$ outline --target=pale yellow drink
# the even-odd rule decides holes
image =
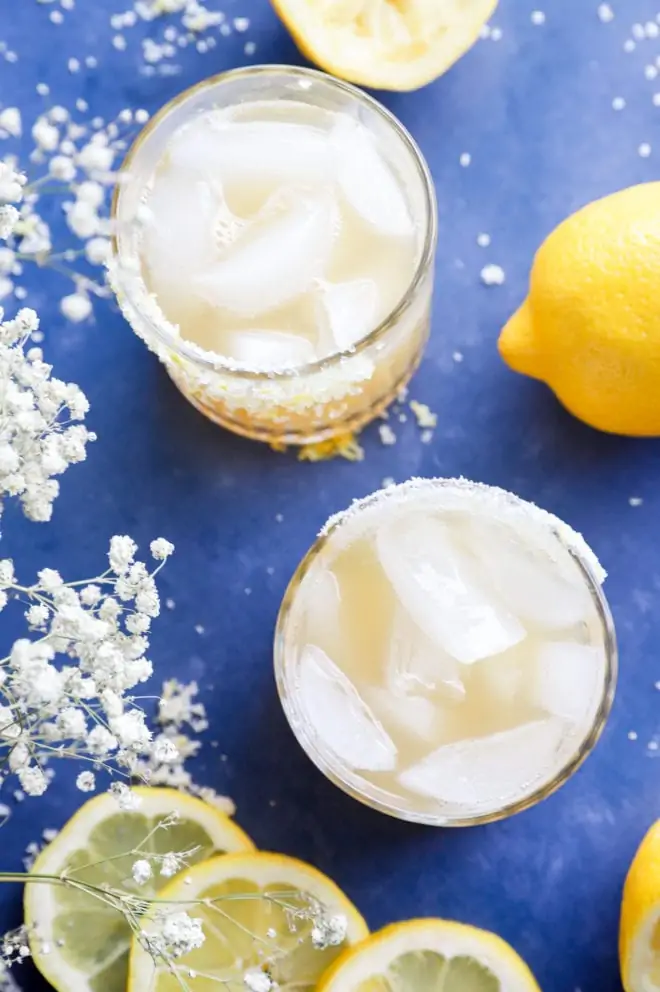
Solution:
[[[428,172],[411,139],[385,110],[355,89],[312,72],[276,67],[227,74],[184,94],[149,125],[129,155],[116,203],[117,234],[112,276],[123,310],[137,332],[156,350],[187,397],[213,419],[250,436],[277,441],[310,441],[355,429],[382,409],[413,373],[428,333],[435,237],[435,205]]]
[[[616,652],[610,614],[599,587],[604,573],[583,541],[557,519],[503,491],[462,481],[420,480],[375,494],[332,522],[312,554],[305,559],[287,595],[279,621],[276,648],[278,683],[287,715],[304,748],[330,777],[360,799],[397,816],[440,824],[476,822],[513,812],[546,795],[565,779],[593,745],[608,713],[615,682]]]

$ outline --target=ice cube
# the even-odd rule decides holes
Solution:
[[[320,337],[321,346],[319,350],[323,354],[329,354],[350,349],[361,340],[377,326],[377,317],[379,298],[378,289],[375,282],[369,279],[358,279],[341,283],[322,282],[319,289],[320,306],[319,311]]]
[[[397,747],[371,710],[361,698],[353,684],[324,651],[312,644],[307,644],[302,653],[299,671],[299,689],[302,706],[312,726],[324,744],[342,762],[352,769],[376,772],[393,770],[396,765]]]
[[[201,268],[207,268],[217,255],[213,237],[213,217],[220,207],[219,197],[221,193],[208,183],[183,181],[163,175],[156,179],[147,203],[146,219],[142,234],[142,252],[149,269],[151,286],[159,299],[166,297],[174,300],[190,295],[192,275]]]
[[[257,316],[282,305],[306,292],[316,278],[322,276],[338,232],[338,213],[334,197],[327,191],[315,198],[300,195],[289,198],[287,208],[278,211],[267,205],[261,218],[252,223],[221,261],[199,273],[195,280],[196,291],[212,306],[227,309],[244,317]]]
[[[412,792],[443,802],[474,807],[491,807],[504,803],[524,794],[530,786],[550,769],[560,748],[566,732],[565,724],[555,717],[524,723],[516,728],[482,737],[469,739],[442,746],[430,754],[419,763],[404,770],[399,776],[400,783]]]
[[[467,530],[470,546],[496,592],[510,610],[522,619],[530,621],[549,629],[569,628],[589,616],[590,600],[585,586],[576,570],[575,583],[559,573],[559,567],[544,553],[524,546],[513,531],[500,527],[493,521],[472,520]]]
[[[481,689],[492,702],[510,705],[514,703],[522,696],[525,686],[525,677],[531,667],[531,661],[526,643],[521,644],[501,655],[482,660],[475,664],[473,671]]]
[[[603,679],[604,665],[604,655],[602,649],[570,642],[550,642],[541,646],[534,664],[533,675],[532,701],[541,709],[575,724],[584,721],[592,707]]]
[[[271,330],[236,330],[223,335],[223,353],[228,357],[246,365],[251,369],[261,371],[273,371],[278,369],[295,368],[313,361],[316,356],[312,344],[306,338],[286,332]]]
[[[308,573],[301,591],[301,600],[304,604],[305,626],[309,639],[325,644],[334,639],[340,630],[341,591],[337,577],[331,569],[323,568]]]
[[[381,528],[377,535],[377,546],[380,562],[403,608],[433,642],[463,664],[470,664],[483,658],[500,653],[522,640],[527,633],[516,618],[490,601],[471,576],[469,565],[452,544],[447,528],[435,517],[418,514]]]
[[[210,176],[217,176],[225,183],[249,184],[260,181],[314,184],[324,184],[333,180],[328,137],[323,131],[308,125],[274,121],[227,122],[205,114],[173,137],[168,152],[170,165],[174,169]]]
[[[440,707],[435,705],[431,700],[419,695],[396,694],[388,689],[380,687],[374,687],[364,691],[365,698],[372,710],[386,725],[414,738],[429,741],[442,729],[443,713]]]
[[[459,700],[465,697],[465,688],[461,680],[459,663],[429,639],[401,608],[396,608],[388,642],[388,654],[386,662],[386,682],[391,691],[396,694],[418,691],[422,688],[431,691],[441,690],[449,699]]]
[[[412,236],[414,228],[410,212],[401,188],[389,166],[379,152],[371,135],[363,125],[347,115],[341,115],[331,133],[330,140],[336,177],[346,198],[356,212],[368,223],[384,234],[395,236]]]

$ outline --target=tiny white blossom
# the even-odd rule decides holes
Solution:
[[[181,857],[173,852],[171,852],[164,855],[161,862],[160,871],[160,875],[164,877],[172,877],[181,869]]]
[[[60,136],[58,128],[51,124],[45,116],[41,116],[35,122],[32,129],[32,136],[38,147],[45,151],[51,152],[55,150],[59,144]]]
[[[22,133],[22,122],[20,110],[16,107],[6,107],[0,113],[0,128],[13,137],[20,137]]]
[[[0,562],[0,588],[5,588],[11,586],[16,582],[15,578],[13,561],[10,559],[2,559]]]
[[[21,735],[22,731],[21,725],[15,714],[11,707],[0,705],[0,737],[10,740],[15,740]]]
[[[341,915],[334,915],[329,917],[321,916],[316,919],[311,932],[312,943],[315,948],[321,950],[330,947],[338,946],[345,940],[347,932],[347,920],[345,916]]]
[[[42,629],[50,617],[50,611],[46,605],[41,603],[31,606],[26,612],[26,617],[31,628]]]
[[[83,771],[76,777],[76,785],[79,790],[83,792],[93,792],[96,787],[96,781],[94,773],[90,771]]]
[[[58,591],[64,584],[61,576],[57,570],[46,568],[41,570],[37,573],[39,580],[40,587],[45,591],[51,593]]]
[[[138,809],[142,801],[140,797],[124,783],[116,782],[111,785],[109,792],[116,798],[120,808],[124,811],[134,811]]]
[[[152,878],[152,869],[148,860],[144,859],[136,860],[132,867],[132,875],[133,879],[137,885],[143,885]]]
[[[202,921],[196,918],[192,918],[185,912],[176,912],[168,915],[158,922],[159,926],[158,930],[153,932],[142,931],[140,935],[145,946],[156,957],[166,960],[179,958],[202,946],[205,938],[202,928]]]
[[[161,537],[151,542],[150,548],[152,556],[157,560],[164,560],[174,552],[174,546],[172,543]]]
[[[85,247],[85,253],[89,262],[94,265],[101,265],[105,263],[109,257],[110,253],[110,242],[107,238],[101,237],[93,237],[87,243]]]
[[[246,988],[251,992],[271,992],[275,987],[271,979],[267,973],[255,968],[249,970],[244,973],[243,981]]]
[[[180,756],[179,751],[169,738],[164,735],[160,735],[153,744],[152,754],[155,760],[163,764],[173,763],[179,760]]]
[[[48,783],[41,769],[35,765],[18,769],[18,775],[19,781],[23,790],[27,795],[34,796],[40,796],[46,791]]]
[[[60,309],[62,313],[66,318],[74,323],[79,323],[87,319],[90,315],[92,311],[92,304],[88,296],[81,293],[75,293],[65,296],[60,302]]]
[[[106,728],[101,725],[97,725],[90,732],[87,737],[87,746],[91,754],[102,757],[117,749],[118,742],[115,736]]]
[[[20,216],[18,210],[10,204],[0,205],[0,240],[4,240],[8,239],[14,230],[18,222]],[[0,200],[2,197],[2,189],[0,185]]]
[[[64,155],[57,155],[52,158],[49,163],[49,172],[54,178],[67,183],[71,182],[75,178],[76,172],[75,164],[71,158]]]
[[[131,538],[125,535],[115,535],[111,539],[108,556],[111,569],[118,575],[122,575],[127,572],[130,566],[133,562],[134,556],[137,550],[137,546]]]

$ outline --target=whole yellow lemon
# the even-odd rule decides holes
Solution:
[[[502,330],[498,345],[501,356],[511,369],[546,382],[569,411],[591,426],[611,433],[641,436],[660,435],[660,181],[630,187],[589,204],[562,222],[544,241],[534,259],[528,297]]]

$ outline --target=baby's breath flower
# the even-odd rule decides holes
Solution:
[[[96,785],[96,779],[94,773],[90,771],[83,771],[76,777],[76,785],[79,790],[86,793],[95,791]]]
[[[32,606],[27,610],[25,615],[30,627],[34,629],[39,629],[44,627],[50,616],[50,611],[46,605],[40,603]]]
[[[137,885],[143,885],[152,878],[152,869],[148,860],[142,859],[135,861],[132,867],[132,875],[133,879]]]
[[[345,940],[347,931],[347,920],[345,916],[341,915],[326,916],[320,915],[315,920],[311,935],[313,946],[317,949],[321,950],[331,947],[338,946]]]
[[[60,309],[63,315],[69,320],[74,323],[79,323],[85,320],[91,315],[92,309],[92,303],[88,296],[80,292],[76,292],[62,298],[60,302]]]
[[[251,969],[245,972],[243,979],[245,987],[251,992],[270,992],[276,988],[270,976],[265,972],[259,969]]]
[[[141,797],[139,796],[124,783],[116,782],[111,785],[109,792],[114,796],[118,803],[120,809],[124,811],[134,811],[138,809],[141,804]]]
[[[159,737],[155,740],[152,751],[153,756],[156,761],[162,764],[169,764],[180,760],[180,754],[178,749],[168,737],[164,735],[159,735]]]
[[[155,958],[166,962],[181,957],[202,946],[205,938],[202,928],[202,921],[197,918],[192,918],[185,912],[176,912],[165,915],[159,920],[154,921],[158,929],[151,931],[141,930],[140,935],[141,941],[150,954]]]
[[[111,539],[109,552],[108,556],[111,569],[118,575],[122,575],[127,572],[130,566],[133,562],[134,556],[137,550],[137,544],[129,537],[124,535],[122,536],[115,536]]]
[[[172,877],[182,868],[182,857],[172,852],[163,855],[160,867],[160,875],[166,877]]]
[[[18,770],[17,774],[21,787],[26,794],[32,796],[40,796],[47,790],[47,780],[42,770],[37,765],[31,765]]]
[[[150,548],[152,556],[157,560],[164,560],[170,556],[174,551],[174,546],[172,543],[161,537],[151,542]]]

